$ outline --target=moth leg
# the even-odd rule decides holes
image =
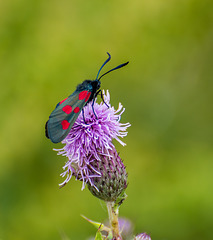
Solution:
[[[84,123],[87,124],[85,120],[84,111],[84,109],[82,109],[82,114]]]
[[[103,94],[104,93],[100,90],[96,93],[96,97],[100,92],[101,98],[102,100],[105,105],[109,108],[108,104],[104,101]]]
[[[94,110],[95,97],[94,99],[93,97],[92,108],[93,112],[96,118],[97,119],[98,119],[96,114]],[[97,95],[96,93],[95,98]]]
[[[103,97],[103,93],[100,89],[101,94],[101,98],[104,103],[107,107],[108,108],[109,108],[108,104],[105,102]]]
[[[92,108],[93,112],[96,118],[97,119],[98,119],[96,114],[94,110],[94,107],[95,99],[101,91],[102,94],[102,91],[100,90],[96,92],[94,98],[93,97]]]
[[[99,95],[100,91],[102,94],[102,92],[103,91],[99,90],[95,93],[95,97],[93,98],[95,98]]]
[[[95,97],[96,98],[100,93],[101,97],[101,98],[105,105],[109,108],[108,104],[104,101],[103,94],[101,90],[97,91],[94,98],[93,97],[92,108],[93,112],[96,118],[97,119],[98,119],[96,114],[94,110]]]

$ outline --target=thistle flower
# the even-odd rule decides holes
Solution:
[[[133,239],[136,240],[151,240],[151,238],[148,234],[144,233],[142,233],[138,235]]]
[[[127,135],[126,129],[131,125],[128,123],[120,123],[121,115],[125,110],[120,102],[117,111],[110,104],[110,96],[108,90],[105,95],[104,90],[103,92],[104,101],[99,104],[95,101],[93,107],[91,102],[84,107],[84,119],[81,112],[66,138],[61,142],[66,145],[61,149],[53,149],[58,151],[58,155],[66,156],[68,160],[63,167],[64,171],[61,176],[66,178],[64,182],[59,185],[62,186],[66,184],[70,180],[73,175],[79,180],[83,181],[82,188],[83,190],[87,183],[98,191],[100,191],[96,185],[98,183],[97,178],[103,176],[100,166],[102,162],[110,160],[112,165],[115,163],[115,154],[121,165],[118,169],[119,171],[124,169],[122,162],[117,154],[114,146],[112,142],[113,139],[117,140],[123,146],[126,144],[120,139]]]

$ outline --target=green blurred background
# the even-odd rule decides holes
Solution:
[[[146,232],[151,233],[152,239],[162,240],[213,239],[212,227],[213,223],[213,113],[212,109],[213,95],[213,1],[197,0],[118,0],[110,1],[92,0],[88,1],[78,0],[15,0],[0,2],[0,77],[1,81],[0,94],[1,101],[0,134],[0,239],[60,239],[65,238],[82,240],[95,234],[95,228],[80,217],[81,213],[92,219],[102,221],[107,218],[107,212],[102,202],[92,196],[88,190],[81,191],[81,183],[73,180],[61,190],[57,185],[62,182],[60,175],[66,158],[57,155],[51,148],[60,148],[61,144],[55,145],[44,137],[44,125],[55,105],[74,91],[76,85],[86,79],[94,79],[100,66],[107,59],[106,50],[112,54],[112,61],[105,67],[105,71],[129,59],[130,65],[109,75],[102,79],[102,89],[110,89],[112,105],[117,106],[119,101],[125,106],[126,110],[122,117],[122,122],[130,122],[129,134],[125,139],[126,147],[115,144],[126,164],[129,175],[128,197],[121,208],[120,215],[131,219],[135,226],[135,233]]]

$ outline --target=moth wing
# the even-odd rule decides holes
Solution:
[[[91,91],[89,91],[85,90],[80,92],[76,90],[75,92],[66,99],[57,104],[56,108],[53,111],[49,117],[49,119],[46,124],[46,134],[49,139],[54,143],[57,143],[62,141],[68,134],[73,125],[80,113],[83,108],[86,104],[91,94]]]

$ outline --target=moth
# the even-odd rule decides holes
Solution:
[[[92,101],[92,107],[94,115],[97,117],[94,110],[94,105],[95,99],[100,93],[103,101],[102,91],[100,90],[101,84],[100,80],[102,77],[110,72],[125,66],[130,62],[125,62],[110,70],[103,74],[99,78],[99,75],[102,69],[111,58],[111,55],[107,52],[108,56],[107,60],[103,64],[99,70],[95,80],[86,80],[79,84],[74,92],[68,97],[58,103],[55,108],[50,115],[49,119],[46,123],[45,127],[45,131],[46,137],[50,139],[54,143],[58,143],[62,141],[68,134],[73,125],[78,117],[81,111],[82,111],[84,121],[85,121],[83,108],[90,102]]]

